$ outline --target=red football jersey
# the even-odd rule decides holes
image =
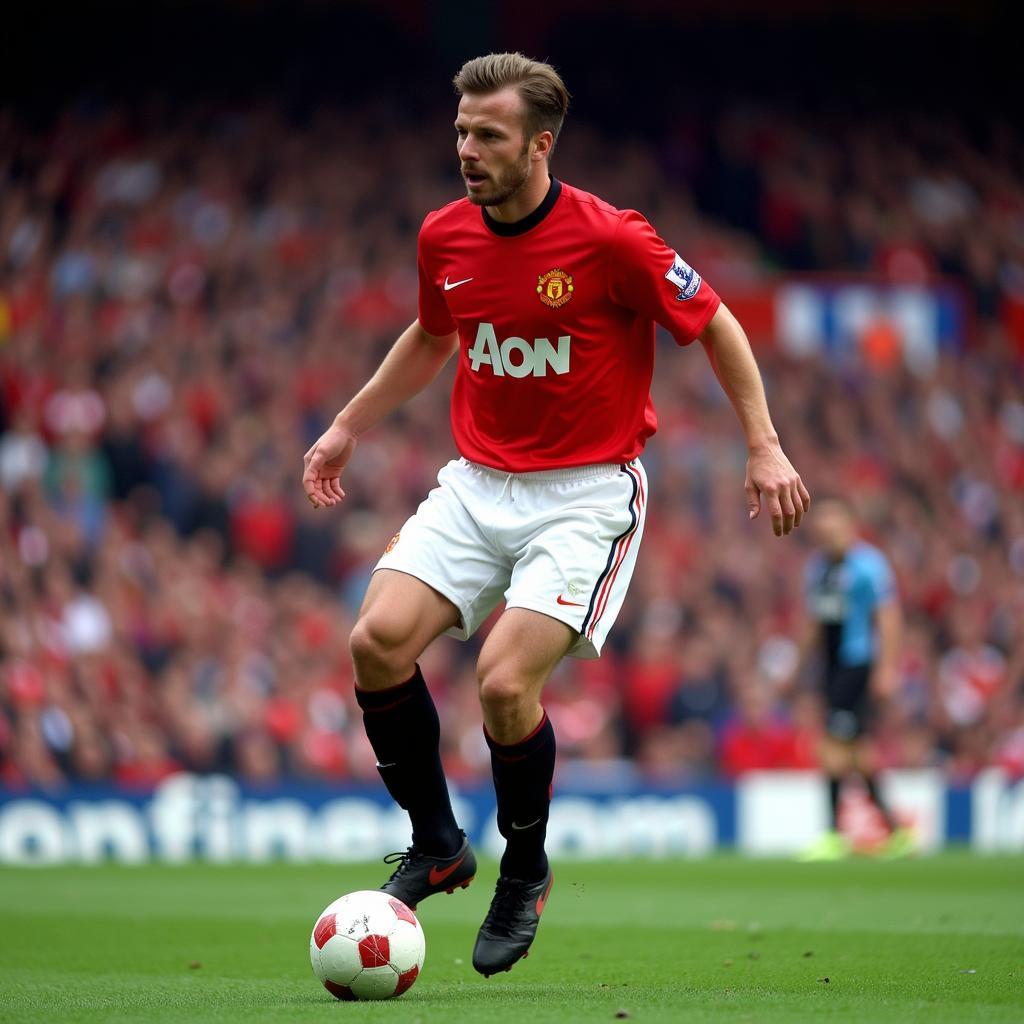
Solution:
[[[460,344],[451,404],[451,426],[458,450],[466,459],[508,472],[524,472],[597,463],[622,463],[637,456],[658,424],[649,393],[655,354],[654,323],[661,323],[682,346],[696,339],[721,304],[717,295],[685,261],[662,241],[644,217],[635,211],[619,210],[590,194],[555,180],[539,208],[515,225],[498,222],[464,198],[426,216],[418,238],[419,319],[426,332],[439,337],[458,330]]]

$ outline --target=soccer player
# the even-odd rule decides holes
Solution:
[[[554,68],[512,52],[468,61],[453,80],[460,98],[454,131],[467,196],[427,215],[418,238],[419,317],[399,338],[376,372],[305,455],[303,484],[314,507],[333,507],[345,498],[339,479],[363,433],[430,383],[452,355],[458,359],[451,400],[451,426],[460,457],[440,470],[438,484],[390,542],[374,573],[351,639],[359,702],[383,782],[412,820],[412,843],[384,888],[413,906],[429,895],[469,884],[476,860],[453,815],[438,752],[439,719],[416,659],[442,632],[468,639],[504,596],[506,608],[482,647],[478,664],[479,695],[496,791],[499,830],[507,842],[494,897],[474,947],[473,966],[485,976],[507,969],[527,953],[553,883],[544,845],[555,757],[555,735],[540,700],[546,680],[562,656],[597,658],[625,596],[643,531],[649,487],[638,455],[657,424],[650,397],[656,321],[685,346],[699,337],[744,429],[749,449],[746,488],[750,519],[758,517],[763,497],[778,537],[800,525],[810,495],[779,445],[754,358],[742,328],[699,274],[660,239],[646,219],[553,178],[548,165],[568,104],[568,92]]]
[[[890,566],[882,551],[858,538],[853,512],[844,500],[830,496],[817,502],[813,530],[819,549],[808,562],[805,584],[808,619],[800,645],[800,667],[815,653],[821,658],[826,708],[826,726],[820,749],[821,766],[828,777],[830,829],[801,855],[804,860],[838,860],[850,854],[850,843],[838,830],[838,810],[842,781],[853,773],[861,774],[868,794],[889,829],[889,837],[881,852],[887,856],[902,856],[912,851],[913,835],[897,823],[878,790],[872,747],[866,733],[874,700],[891,697],[895,691],[901,629],[901,611]]]

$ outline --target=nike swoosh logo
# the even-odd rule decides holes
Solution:
[[[542,913],[553,885],[553,874],[552,874],[545,892],[537,899],[536,906],[536,912],[539,917]]]
[[[444,284],[444,291],[449,291],[475,279],[473,277],[454,282],[449,282],[447,275]]]
[[[461,865],[465,858],[465,853],[456,862],[443,869],[439,869],[435,866],[431,868],[428,877],[430,885],[438,885],[444,881]]]
[[[535,826],[542,820],[539,816],[535,821],[525,825],[519,825],[513,822],[510,827],[514,830],[526,830]]]
[[[581,603],[569,601],[564,599],[560,594],[556,599],[558,604],[565,606],[584,607],[586,606]]]

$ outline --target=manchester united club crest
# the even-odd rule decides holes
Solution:
[[[564,305],[572,298],[574,290],[573,277],[561,269],[555,268],[538,277],[537,292],[542,302],[552,308],[559,308]]]

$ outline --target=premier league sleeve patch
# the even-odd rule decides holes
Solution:
[[[664,276],[670,282],[680,290],[676,296],[677,301],[684,301],[693,298],[697,293],[702,282],[701,276],[676,253],[674,262]]]

